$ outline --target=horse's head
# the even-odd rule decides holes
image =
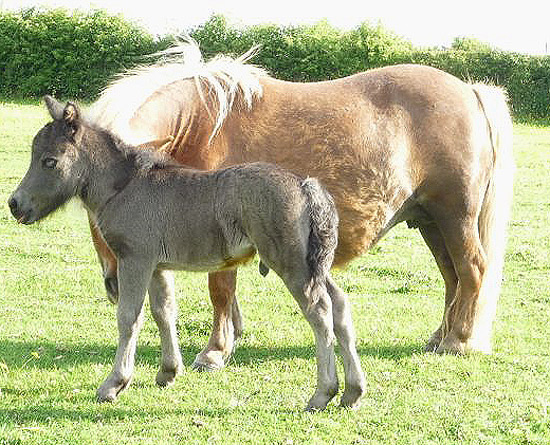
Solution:
[[[32,145],[32,151],[31,162],[28,170],[21,182],[8,201],[9,206],[14,217],[20,222],[26,224],[31,224],[43,218],[64,204],[77,193],[79,185],[82,179],[82,168],[80,167],[78,147],[82,138],[83,127],[81,123],[79,110],[72,102],[64,106],[51,97],[46,96],[45,101],[51,115],[54,120],[43,127],[34,138]]]

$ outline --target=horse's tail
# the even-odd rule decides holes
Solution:
[[[317,302],[318,293],[316,291],[319,286],[325,286],[333,262],[338,239],[338,214],[332,197],[321,185],[316,179],[311,178],[307,178],[300,184],[306,196],[310,223],[310,228],[307,251],[307,259],[310,275],[310,279],[305,290],[307,295],[310,299],[309,303],[311,307]]]
[[[512,123],[507,103],[506,93],[500,88],[479,84],[475,84],[473,88],[486,121],[488,135],[492,146],[494,163],[487,190],[484,197],[478,222],[480,239],[486,254],[487,266],[482,283],[479,296],[479,308],[474,325],[473,339],[481,344],[471,345],[477,350],[491,353],[491,339],[492,323],[496,314],[496,308],[501,286],[504,260],[507,227],[510,216],[513,188],[514,161],[512,147]]]

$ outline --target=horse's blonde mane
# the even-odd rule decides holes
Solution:
[[[225,56],[218,56],[207,62],[204,61],[197,43],[191,39],[174,47],[155,55],[161,57],[161,61],[153,65],[139,67],[121,75],[108,86],[88,111],[98,124],[117,134],[129,143],[138,144],[159,136],[136,132],[129,129],[129,122],[140,106],[156,91],[173,82],[184,79],[194,79],[200,97],[215,122],[214,128],[210,137],[210,142],[219,131],[228,115],[235,105],[237,99],[249,109],[253,106],[255,100],[262,97],[262,89],[259,78],[267,75],[263,69],[246,63],[256,52],[255,47],[239,58],[232,58]],[[206,88],[214,94],[215,113],[213,113],[205,95]]]

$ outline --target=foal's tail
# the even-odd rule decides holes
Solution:
[[[488,186],[482,205],[478,223],[481,242],[486,253],[487,265],[479,295],[479,310],[473,327],[479,332],[473,332],[472,339],[479,339],[480,345],[472,345],[478,350],[490,353],[492,322],[496,313],[496,308],[501,286],[505,250],[507,226],[509,221],[513,191],[513,174],[515,169],[512,148],[512,123],[509,111],[505,92],[501,89],[495,87],[479,84],[475,84],[473,88],[486,119],[488,133],[493,152],[493,167]]]
[[[311,178],[307,178],[300,184],[306,196],[308,212],[310,217],[310,232],[308,241],[307,258],[310,274],[310,280],[306,288],[306,294],[310,300],[310,306],[315,305],[318,293],[315,291],[318,286],[325,286],[334,258],[338,237],[338,214],[332,197],[321,185],[316,179]]]

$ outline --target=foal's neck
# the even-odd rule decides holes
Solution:
[[[88,160],[85,185],[79,193],[80,198],[91,213],[98,214],[106,206],[111,199],[123,190],[135,175],[135,166],[130,156],[131,148],[126,146],[112,134],[102,130],[90,129],[82,142],[82,148]]]

